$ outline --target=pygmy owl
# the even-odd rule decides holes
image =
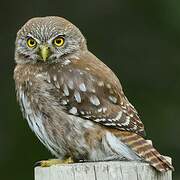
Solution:
[[[109,68],[88,50],[85,38],[77,27],[65,19],[60,17],[40,17],[31,19],[18,31],[15,46],[15,59],[16,65],[14,73],[17,94],[17,98],[24,116],[27,120],[30,127],[41,141],[50,151],[54,155],[61,160],[70,157],[75,161],[83,160],[88,161],[125,160],[131,161],[132,160],[149,162],[153,167],[162,172],[173,168],[171,164],[147,141],[144,138],[144,127],[135,109],[130,103],[124,94],[120,83],[118,79],[111,69]]]

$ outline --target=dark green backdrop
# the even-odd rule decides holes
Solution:
[[[179,101],[180,81],[180,1],[176,0],[153,0],[149,1],[129,0],[62,0],[21,0],[7,1],[0,2],[0,50],[1,54],[0,63],[0,80],[1,84],[0,89],[0,179],[33,180],[33,165],[37,160],[46,159],[51,157],[50,153],[41,145],[29,128],[26,122],[22,117],[16,102],[13,77],[14,61],[14,42],[17,29],[30,18],[35,16],[56,15],[65,17],[78,26],[88,40],[88,46],[91,51],[113,69],[120,79],[126,94],[129,99],[135,106],[139,112],[142,120],[145,125],[148,139],[152,139],[154,144],[162,154],[171,156],[176,170],[174,174],[174,179],[179,180],[180,176],[180,105]]]

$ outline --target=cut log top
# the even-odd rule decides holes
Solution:
[[[35,170],[35,180],[172,180],[172,172],[168,171],[164,173],[160,173],[158,172],[147,163],[131,161],[132,162],[122,161],[111,161],[107,162],[92,162],[82,163],[54,165],[50,167],[36,167]]]

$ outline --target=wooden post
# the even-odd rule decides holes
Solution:
[[[35,180],[172,180],[172,172],[168,171],[164,173],[160,173],[158,172],[154,169],[147,163],[140,162],[136,162],[116,161],[110,161],[108,162],[94,162],[82,163],[54,165],[50,167],[36,167],[35,170]]]

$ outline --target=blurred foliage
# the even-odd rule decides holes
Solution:
[[[162,154],[171,156],[176,170],[174,174],[174,179],[180,179],[180,152],[180,145],[178,138],[180,135],[180,123],[179,119],[180,97],[178,94],[180,90],[180,1],[174,0],[145,1],[139,0],[135,1],[131,0],[93,0],[89,1],[79,0],[74,1],[64,0],[33,0],[29,1],[17,0],[15,1],[2,1],[1,4],[0,28],[1,34],[0,39],[1,43],[0,80],[1,84],[0,91],[1,95],[0,100],[0,110],[1,114],[0,123],[0,179],[6,179],[29,180],[33,179],[33,163],[39,160],[50,158],[50,154],[37,139],[23,119],[16,101],[13,78],[14,60],[14,43],[17,30],[30,18],[36,16],[56,15],[65,17],[78,26],[88,40],[88,46],[91,51],[113,69],[120,79],[126,94],[129,99],[135,106],[139,112],[142,120],[145,125],[148,139],[152,139],[153,143]]]

